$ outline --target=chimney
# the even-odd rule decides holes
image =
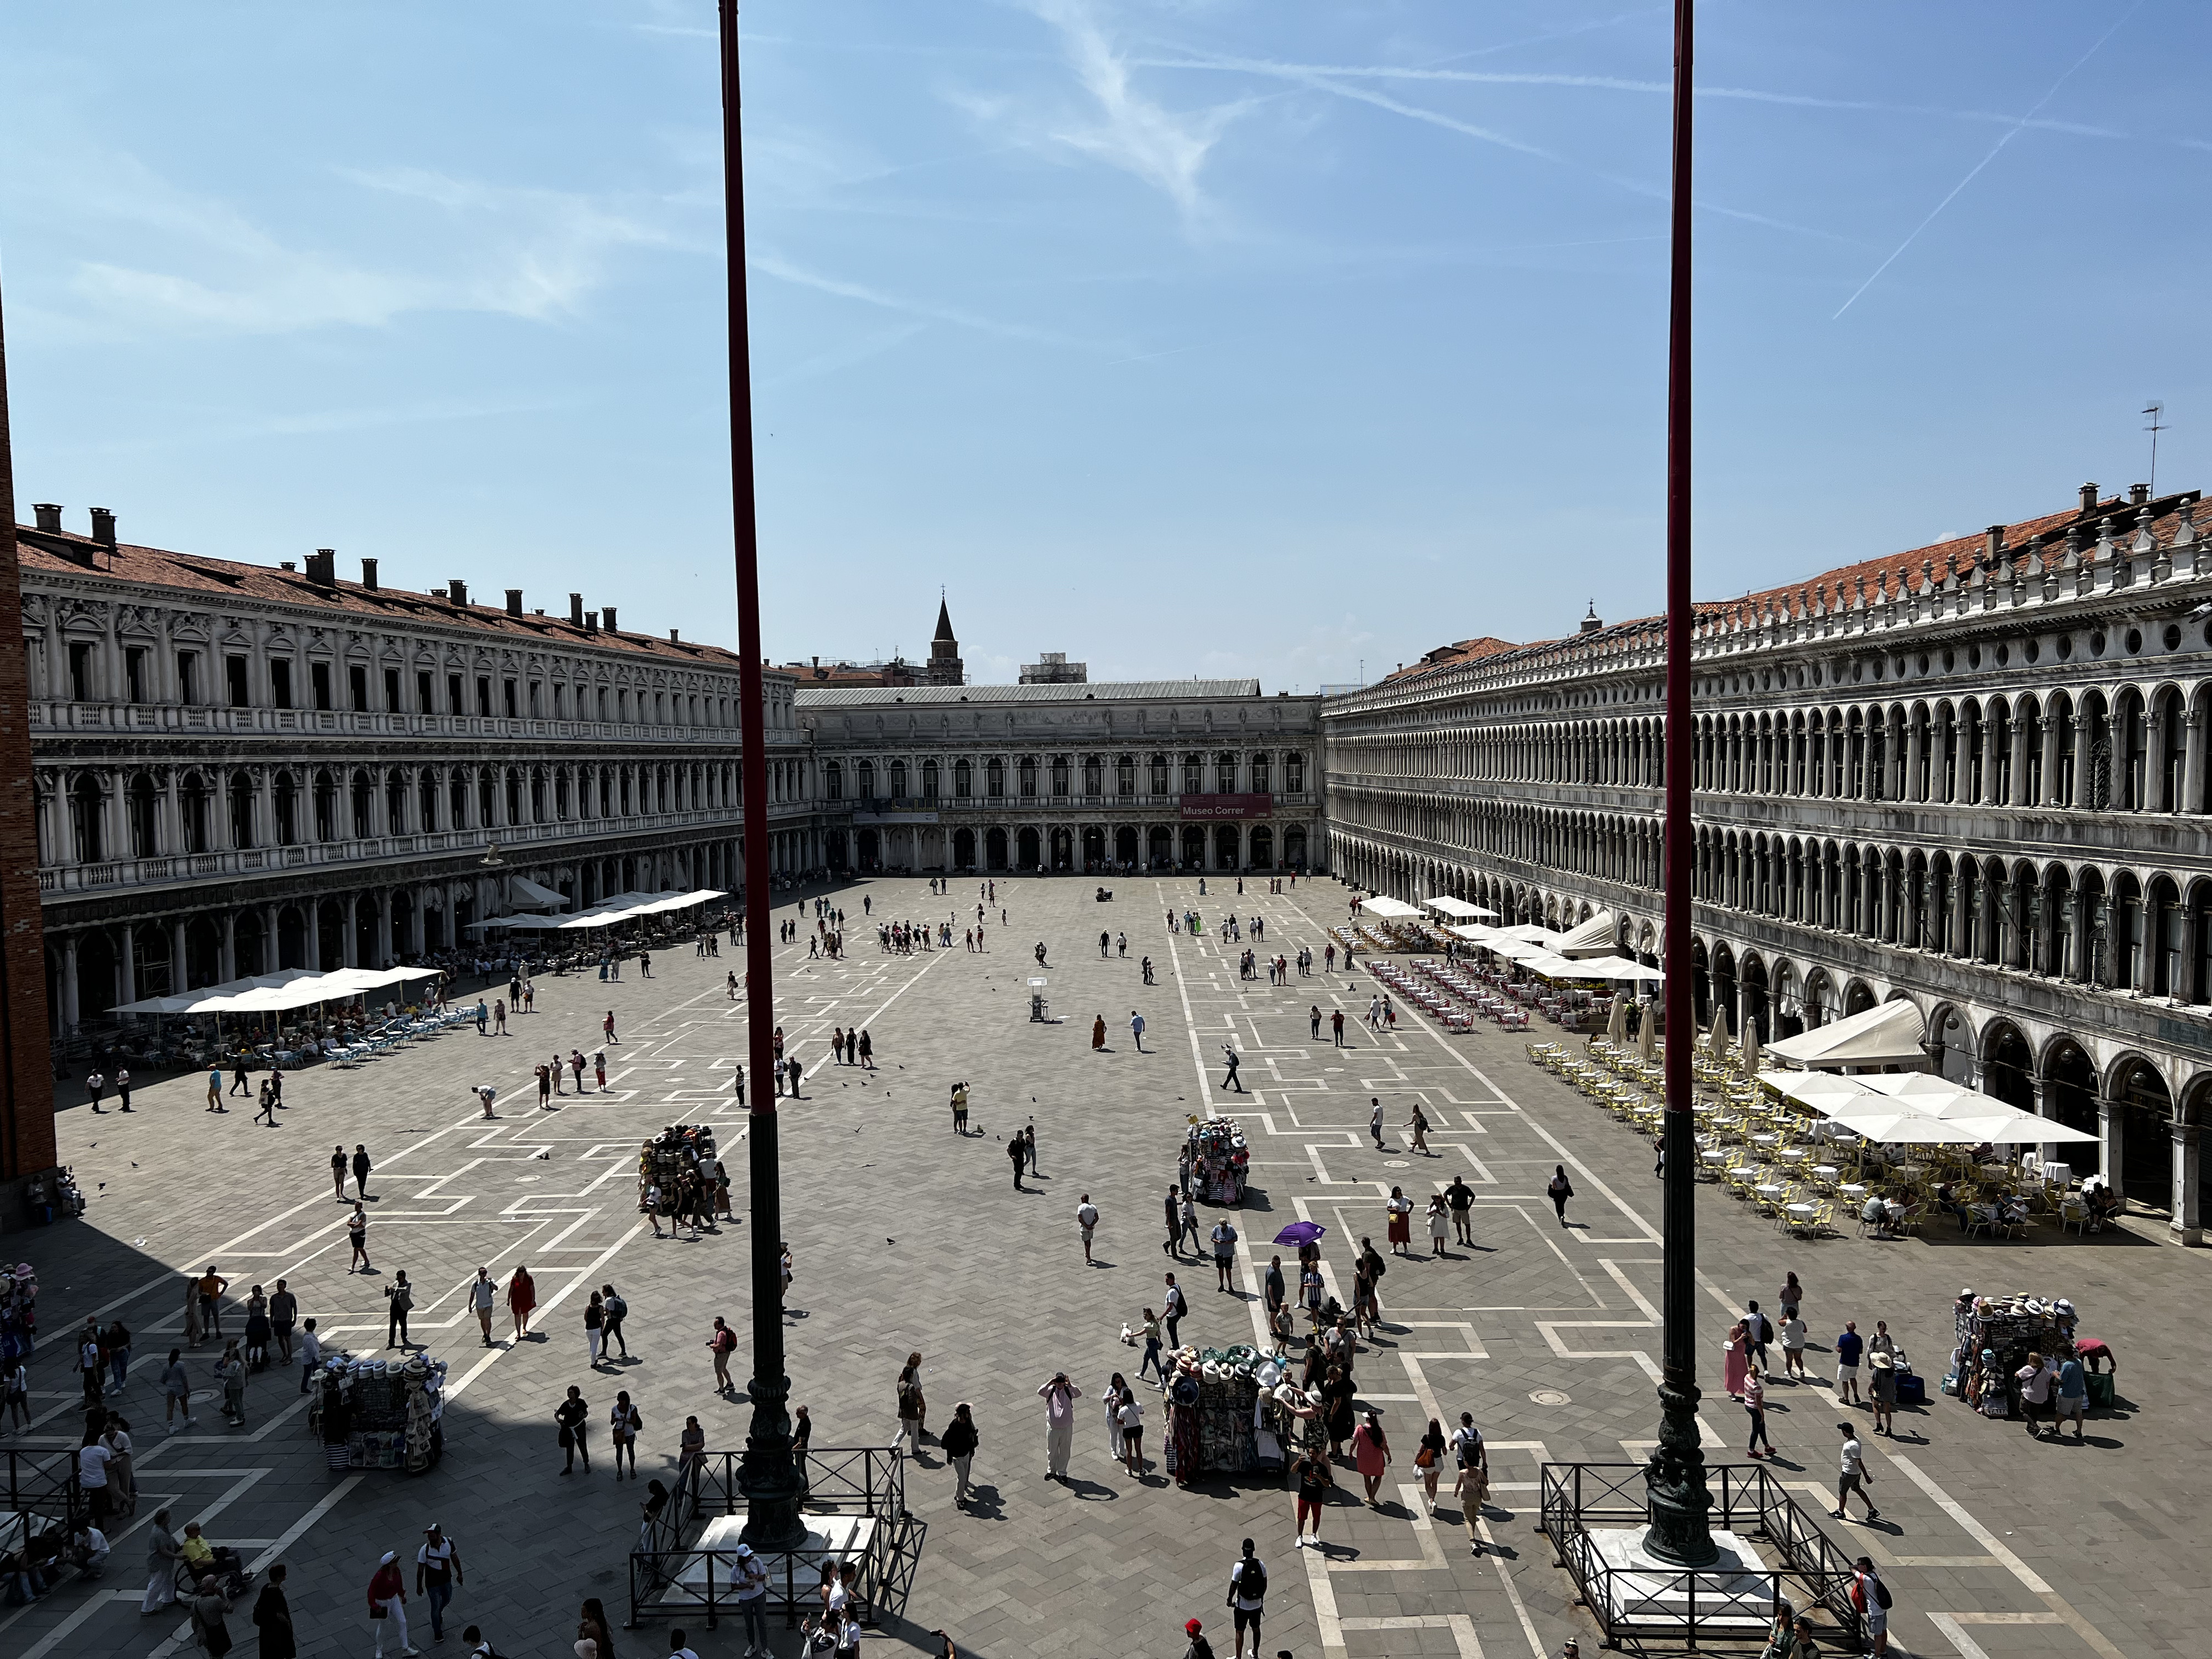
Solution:
[[[669,639],[672,643],[678,642],[679,636],[678,629],[672,628],[669,631]]]
[[[296,572],[297,567],[295,561],[281,561],[280,568],[286,572]]]
[[[583,614],[582,626],[586,634],[595,635],[599,631],[599,613],[596,611],[587,611]]]
[[[2130,501],[2131,504],[2140,506],[2149,500],[2149,487],[2148,483],[2138,483],[2130,485]],[[100,509],[94,509],[95,539],[99,539]],[[113,541],[112,528],[111,520],[108,534],[105,539],[112,545]]]
[[[602,607],[600,614],[606,631],[612,633],[618,632],[616,607],[610,605]]]
[[[334,550],[319,549],[306,559],[306,575],[310,583],[323,586],[335,586]]]
[[[365,556],[362,561],[362,574],[360,586],[366,591],[375,592],[379,589],[378,571],[378,559]]]
[[[466,582],[462,579],[450,579],[447,590],[451,603],[457,607],[466,608],[469,603]]]
[[[569,619],[572,626],[581,628],[584,623],[584,611],[581,593],[573,592],[569,596]]]
[[[815,655],[811,659],[813,666],[818,670],[820,662],[819,655]]]
[[[508,617],[520,618],[523,614],[523,589],[509,589],[506,591],[505,611]]]
[[[1985,532],[1985,561],[1995,562],[2004,549],[2004,525],[1989,526]]]
[[[33,503],[36,526],[39,530],[52,532],[61,532],[63,506],[52,503]]]
[[[2080,513],[2085,516],[2094,514],[2097,507],[2099,497],[2099,488],[2094,483],[2085,483],[2079,489]]]
[[[91,539],[112,550],[116,544],[115,515],[111,509],[95,507],[89,509],[91,523]]]

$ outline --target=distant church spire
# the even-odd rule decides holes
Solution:
[[[958,686],[965,684],[964,665],[949,615],[949,609],[941,587],[939,614],[931,647],[927,672],[927,684]]]

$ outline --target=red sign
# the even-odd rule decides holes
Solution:
[[[1185,794],[1179,796],[1180,817],[1184,821],[1219,821],[1263,818],[1272,817],[1273,795],[1267,793]]]

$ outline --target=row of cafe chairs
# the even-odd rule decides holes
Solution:
[[[332,1059],[342,1067],[349,1067],[412,1041],[437,1034],[453,1024],[475,1022],[474,1007],[454,1006],[391,1020],[357,1038],[353,1043],[337,1051]]]

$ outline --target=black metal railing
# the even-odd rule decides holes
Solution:
[[[768,1572],[767,1611],[781,1613],[787,1626],[796,1624],[801,1613],[818,1607],[822,1565],[850,1562],[855,1568],[852,1604],[864,1626],[875,1624],[879,1609],[902,1602],[912,1573],[902,1558],[915,1547],[919,1530],[906,1512],[903,1493],[904,1457],[890,1448],[824,1448],[801,1455],[802,1511],[809,1517],[853,1516],[874,1521],[860,1546],[852,1549],[758,1552],[753,1558]],[[708,1452],[679,1475],[678,1486],[655,1521],[645,1525],[630,1559],[630,1626],[647,1615],[703,1613],[708,1628],[734,1613],[743,1578],[736,1540],[712,1548],[699,1546],[708,1517],[737,1516],[745,1504],[738,1483],[742,1451]]]
[[[1617,1566],[1605,1559],[1589,1534],[1593,1528],[1632,1528],[1650,1523],[1644,1464],[1546,1464],[1540,1470],[1540,1524],[1611,1645],[1640,1632],[1686,1637],[1693,1646],[1700,1636],[1740,1636],[1760,1597],[1721,1595],[1709,1574]],[[1706,1470],[1715,1528],[1765,1539],[1782,1558],[1780,1566],[1744,1571],[1739,1577],[1764,1581],[1765,1618],[1793,1590],[1800,1609],[1819,1602],[1855,1645],[1862,1636],[1862,1617],[1850,1598],[1851,1562],[1765,1465],[1718,1465]]]
[[[77,1479],[77,1461],[73,1452],[10,1449],[5,1452],[4,1495],[0,1495],[0,1510],[10,1514],[34,1516],[73,1525],[89,1512]]]

